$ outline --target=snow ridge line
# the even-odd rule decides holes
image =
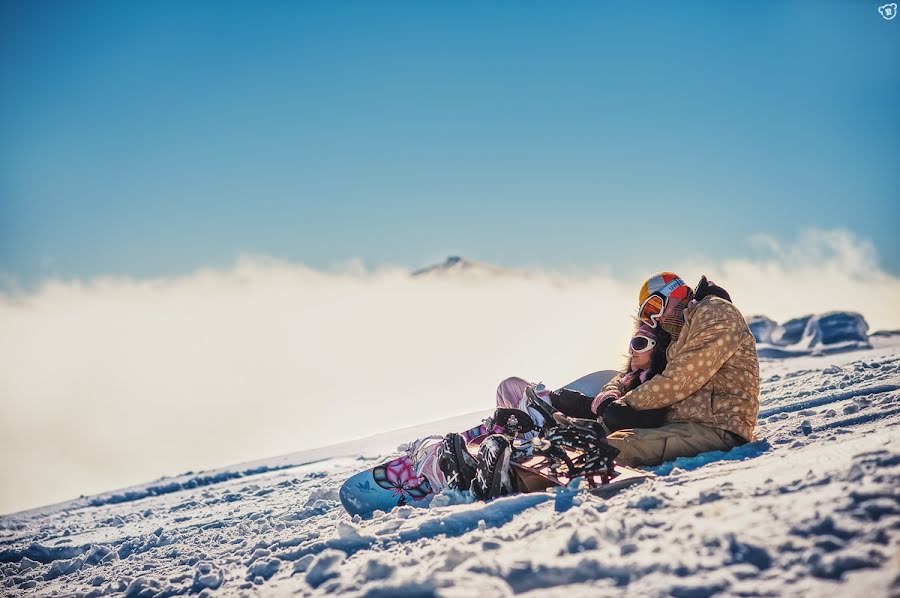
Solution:
[[[133,554],[139,554],[171,543],[171,539],[160,530],[154,533],[122,537],[108,542],[63,546],[46,546],[34,541],[26,549],[8,549],[0,552],[0,563],[18,563],[24,558],[44,564],[54,564],[53,568],[48,572],[52,575],[65,575],[86,565],[96,565],[114,558],[124,559]]]
[[[820,406],[857,397],[896,391],[900,390],[900,385],[892,384],[882,384],[878,385],[856,389],[824,396],[819,398],[786,405],[765,410],[759,412],[758,419],[762,420],[776,414],[793,412]]]
[[[900,414],[900,408],[885,410],[877,411],[873,413],[863,414],[853,417],[836,420],[827,423],[813,428],[813,432],[846,427],[888,418],[894,415]]]
[[[405,543],[436,536],[457,537],[476,529],[500,527],[511,521],[515,516],[524,511],[553,499],[555,494],[548,492],[537,493],[517,494],[496,499],[479,507],[462,510],[429,519],[410,529],[403,529],[391,534],[385,534],[378,537],[359,534],[358,529],[350,524],[339,525],[338,536],[324,541],[315,541],[301,546],[295,550],[274,554],[281,560],[295,561],[309,554],[318,554],[322,551],[329,548],[341,550],[349,556],[359,551],[396,542]]]
[[[0,563],[13,563],[18,562],[24,557],[43,564],[48,564],[55,561],[72,559],[83,555],[90,550],[91,545],[71,546],[62,546],[50,547],[34,542],[27,548],[23,550],[19,549],[9,549],[0,551]]]
[[[224,482],[239,478],[274,472],[310,464],[316,461],[306,463],[299,463],[271,466],[261,466],[240,471],[226,471],[208,475],[201,475],[193,476],[182,482],[174,481],[164,484],[159,484],[136,490],[125,490],[92,498],[88,501],[89,506],[96,507],[134,501],[149,497],[162,495]]]

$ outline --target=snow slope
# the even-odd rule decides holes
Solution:
[[[651,596],[701,597],[715,595],[900,596],[900,336],[886,335],[869,349],[830,355],[763,360],[759,440],[727,453],[710,453],[655,468],[657,478],[603,500],[575,489],[508,497],[489,503],[468,503],[464,494],[437,497],[440,507],[428,509],[399,508],[366,521],[349,519],[340,506],[336,489],[350,473],[381,461],[393,444],[419,435],[467,427],[480,413],[315,451],[174,478],[0,518],[0,586],[4,595],[169,596],[196,593],[226,596],[342,593],[361,596],[476,596],[480,595]]]

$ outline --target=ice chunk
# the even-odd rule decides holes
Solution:
[[[343,563],[347,556],[344,552],[332,549],[327,549],[322,552],[310,566],[306,575],[306,582],[315,589],[325,582],[338,576],[339,574],[338,568]]]
[[[224,574],[222,570],[215,568],[210,562],[200,562],[195,568],[193,579],[192,592],[198,592],[206,588],[215,590],[224,582]]]
[[[253,564],[248,567],[248,574],[246,578],[255,580],[258,576],[267,581],[270,578],[278,571],[281,565],[281,560],[275,557],[269,558],[263,557],[253,562]]]
[[[773,344],[781,346],[793,345],[799,342],[804,335],[808,323],[814,316],[809,315],[791,319],[779,325],[777,329],[773,331],[771,336]]]

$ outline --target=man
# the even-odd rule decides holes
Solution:
[[[639,318],[644,325],[661,328],[673,336],[666,355],[668,362],[664,371],[624,395],[620,375],[613,379],[594,400],[595,413],[613,401],[624,404],[638,411],[667,408],[663,425],[656,428],[635,428],[614,432],[607,437],[608,443],[619,449],[618,463],[635,466],[651,465],[712,450],[726,451],[753,439],[759,408],[759,365],[754,338],[741,314],[730,301],[728,294],[703,278],[694,292],[678,276],[670,272],[662,272],[649,278],[639,292]]]

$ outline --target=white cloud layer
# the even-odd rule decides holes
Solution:
[[[638,285],[649,271],[622,278],[536,273],[529,277],[411,278],[406,271],[391,269],[367,272],[357,267],[330,273],[264,258],[246,257],[227,271],[201,271],[186,277],[147,281],[105,277],[85,282],[50,280],[35,293],[0,295],[0,480],[0,514],[173,474],[314,447],[491,406],[496,383],[505,376],[518,375],[558,385],[593,370],[619,367],[627,343]],[[676,271],[692,284],[704,273],[727,288],[745,315],[763,313],[778,320],[807,313],[847,308],[864,314],[873,328],[900,328],[900,280],[879,268],[874,247],[844,231],[810,231],[787,247],[764,235],[754,239],[763,252],[757,258],[721,261],[698,259],[658,265]]]

